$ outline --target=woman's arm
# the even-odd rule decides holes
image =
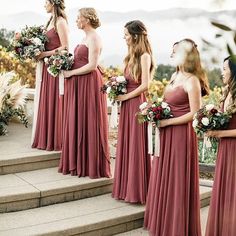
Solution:
[[[80,75],[87,74],[96,69],[98,65],[99,56],[101,52],[101,44],[99,39],[95,36],[89,40],[88,45],[89,54],[88,57],[88,63],[80,68],[74,69],[75,70],[64,71],[64,76],[66,77],[70,77],[74,75]]]
[[[48,57],[54,54],[55,54],[56,50],[62,50],[66,48],[69,49],[68,29],[68,25],[65,19],[63,18],[59,18],[57,22],[57,30],[61,45],[61,46],[55,49],[48,51],[42,52],[37,59],[41,59],[45,57]]]
[[[230,130],[217,130],[209,131],[205,134],[209,137],[223,138],[224,137],[236,137],[236,129],[232,129]]]
[[[148,53],[144,53],[141,57],[141,68],[142,72],[141,77],[141,85],[136,88],[136,89],[129,93],[123,95],[119,95],[117,98],[117,100],[122,101],[124,101],[135,97],[140,95],[140,94],[144,92],[148,89],[148,85],[150,78],[150,71],[151,61],[151,57]]]
[[[186,114],[179,117],[161,120],[160,123],[159,127],[163,127],[171,125],[178,125],[187,123],[190,121],[192,121],[194,114],[200,109],[201,103],[201,88],[200,83],[197,77],[193,76],[186,81],[186,84],[185,88],[187,91],[189,100],[190,108],[190,112],[186,113]]]

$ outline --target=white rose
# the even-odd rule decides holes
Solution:
[[[205,106],[206,110],[209,111],[213,109],[214,107],[214,105],[213,104],[209,104]]]
[[[162,102],[161,105],[162,108],[164,109],[168,107],[168,104],[166,102]]]
[[[148,104],[149,103],[146,102],[142,103],[139,107],[140,110],[142,110],[146,108]]]
[[[49,60],[47,57],[46,58],[45,56],[44,61],[47,65]]]
[[[208,126],[209,124],[209,119],[207,117],[203,117],[205,118],[202,118],[201,122],[204,126]]]
[[[127,81],[126,80],[124,76],[118,76],[117,78],[116,76],[116,81],[120,83],[123,82]]]
[[[198,124],[198,120],[196,119],[194,119],[192,124],[193,128],[196,128]]]
[[[106,92],[108,95],[110,93],[111,89],[111,87],[107,87]]]
[[[38,38],[33,38],[33,40],[32,40],[34,44],[39,45],[43,44],[42,43],[42,41]]]

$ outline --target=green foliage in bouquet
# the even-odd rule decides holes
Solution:
[[[74,61],[73,55],[66,50],[68,49],[64,49],[64,50],[57,51],[55,54],[49,57],[44,59],[44,61],[48,66],[47,70],[51,75],[55,77],[58,76],[61,70],[67,70],[71,69],[72,66]]]

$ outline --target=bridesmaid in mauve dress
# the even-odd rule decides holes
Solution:
[[[36,108],[35,115],[35,123],[33,124],[32,147],[49,151],[56,150],[61,150],[62,140],[62,103],[61,99],[59,95],[59,80],[50,75],[47,70],[47,66],[43,62],[42,75],[42,80],[40,84],[39,102],[38,109]],[[66,16],[64,12],[65,7],[64,4],[64,0],[56,1],[58,2],[54,4],[55,0],[46,0],[45,4],[45,8],[47,12],[52,14],[52,15],[47,25],[47,33],[48,41],[45,46],[47,51],[41,53],[38,59],[43,59],[44,57],[48,57],[54,54],[56,50],[68,48],[68,28]],[[36,101],[35,104],[36,107]]]
[[[86,35],[82,43],[75,48],[75,55],[73,68],[69,71],[64,71],[65,77],[69,79],[65,82],[63,129],[63,142],[61,158],[59,168],[60,173],[80,176],[89,176],[90,178],[111,177],[110,168],[110,160],[108,142],[108,128],[106,95],[101,92],[101,88],[103,84],[102,75],[98,68],[98,60],[102,46],[100,37],[97,34],[95,29],[101,25],[96,12],[93,8],[83,8],[79,10],[79,15],[77,21],[78,28],[83,30]]]
[[[139,110],[139,105],[146,101],[144,94],[148,87],[148,83],[154,66],[151,47],[147,37],[147,31],[145,25],[140,21],[137,20],[126,23],[124,31],[125,35],[124,37],[128,46],[129,53],[125,59],[125,68],[124,76],[128,82],[127,87],[127,94],[118,96],[118,100],[122,101],[120,113],[118,132],[118,140],[116,156],[114,180],[112,195],[113,198],[132,203],[139,203],[144,204],[146,201],[146,196],[148,188],[150,169],[150,157],[148,153],[147,136],[147,125],[138,123],[136,114]]]
[[[160,121],[160,153],[159,157],[154,157],[151,174],[144,221],[144,227],[149,230],[150,235],[155,236],[201,236],[200,219],[200,209],[199,190],[197,138],[192,127],[192,119],[195,112],[200,108],[201,96],[207,94],[209,90],[206,77],[201,69],[199,53],[195,44],[191,39],[184,39],[174,45],[172,56],[177,68],[177,72],[172,75],[171,82],[167,87],[164,94],[164,99],[169,105],[174,117],[169,119]],[[182,57],[179,57],[181,52]]]
[[[236,236],[236,63],[231,56],[224,60],[223,73],[223,80],[227,87],[226,88],[223,100],[223,110],[232,112],[232,117],[227,130],[208,131],[208,136],[220,138],[218,150],[216,166],[213,189],[211,199],[209,212],[206,231],[206,236]]]

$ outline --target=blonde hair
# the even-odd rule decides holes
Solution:
[[[46,28],[48,27],[52,20],[53,20],[53,24],[55,29],[56,32],[57,30],[57,23],[58,17],[62,17],[63,18],[67,21],[67,17],[65,11],[65,5],[64,0],[59,0],[61,1],[57,0],[58,1],[52,0],[48,0],[54,7],[53,9],[55,17],[54,19],[53,16],[51,16],[46,26]]]
[[[184,39],[176,43],[177,45],[181,43],[187,42],[192,47],[186,47],[186,52],[185,59],[183,65],[185,71],[194,75],[199,79],[201,87],[201,92],[202,96],[208,95],[210,90],[207,76],[204,70],[201,65],[200,56],[199,52],[198,51],[197,46],[193,40],[189,39]],[[177,71],[179,71],[179,67],[177,67]]]
[[[141,66],[141,57],[144,53],[148,53],[151,57],[151,62],[150,71],[151,75],[154,69],[154,61],[153,59],[151,46],[147,36],[147,30],[145,26],[142,22],[138,20],[133,20],[135,21],[129,21],[129,22],[125,24],[125,27],[128,31],[132,38],[131,39],[131,43],[128,47],[128,54],[125,58],[124,61],[125,67],[128,67],[131,75],[136,82],[140,82],[141,78],[142,71]]]
[[[81,8],[80,10],[79,8],[79,13],[85,18],[89,20],[90,24],[94,29],[98,28],[101,24],[96,11],[94,8]]]

